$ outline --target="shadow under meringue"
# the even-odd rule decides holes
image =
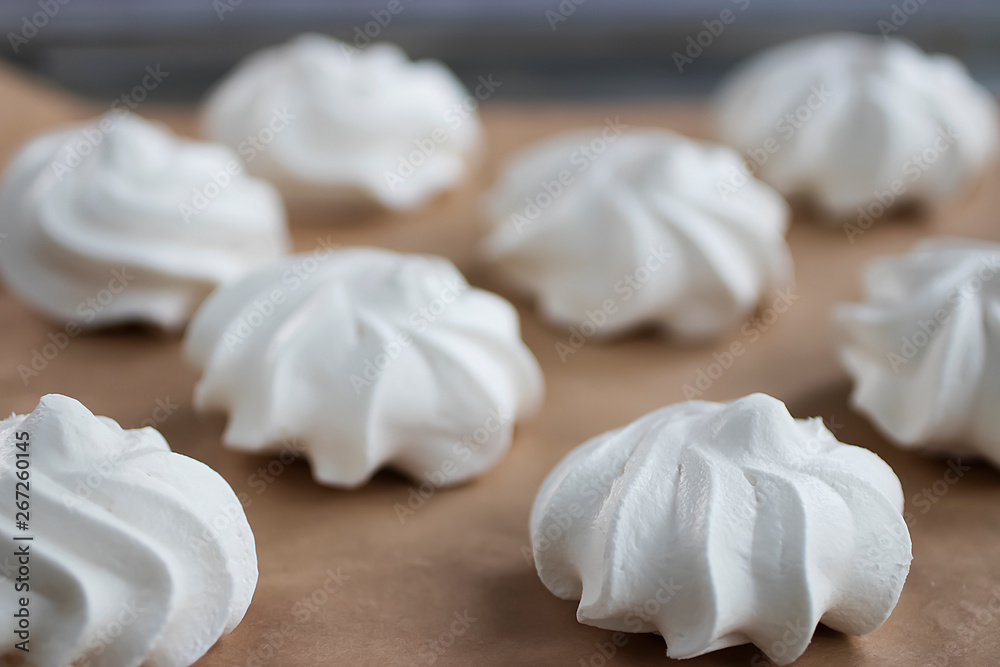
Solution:
[[[791,222],[813,224],[842,236],[845,227],[857,226],[856,232],[865,232],[872,228],[884,225],[903,226],[923,225],[931,219],[934,211],[933,207],[924,202],[915,200],[902,200],[893,203],[887,208],[879,202],[873,202],[856,210],[849,215],[832,216],[821,208],[810,198],[801,196],[793,196],[787,199],[791,210]]]
[[[484,583],[485,600],[478,606],[484,618],[480,628],[484,641],[489,645],[502,645],[514,637],[522,638],[525,644],[542,648],[532,655],[535,664],[596,665],[652,665],[675,664],[696,667],[713,667],[737,665],[765,667],[773,664],[760,649],[750,643],[711,652],[691,659],[673,660],[666,658],[666,644],[660,634],[616,632],[582,624],[576,620],[577,601],[560,599],[550,593],[541,582],[532,566],[526,566]],[[856,664],[861,655],[855,639],[819,624],[808,649],[794,665]]]

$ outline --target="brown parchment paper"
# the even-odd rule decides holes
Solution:
[[[154,418],[175,451],[197,458],[220,472],[244,501],[257,544],[261,580],[242,624],[210,650],[198,667],[258,665],[652,665],[668,663],[660,636],[620,635],[576,623],[575,604],[549,595],[524,555],[531,503],[544,476],[568,450],[590,437],[685,397],[682,391],[715,361],[714,355],[739,340],[747,350],[703,392],[707,400],[726,400],[759,390],[783,399],[796,417],[822,416],[843,441],[869,447],[890,463],[903,482],[915,558],[898,606],[885,626],[865,637],[848,637],[821,627],[797,665],[992,665],[1000,662],[1000,617],[988,608],[1000,581],[1000,474],[985,465],[974,465],[952,484],[947,460],[926,458],[893,448],[847,406],[849,382],[835,360],[828,314],[833,303],[858,298],[860,266],[875,255],[905,250],[921,236],[944,233],[1000,239],[998,173],[993,170],[970,196],[926,216],[881,221],[851,245],[841,227],[823,228],[799,215],[788,233],[796,264],[798,300],[756,339],[733,330],[711,345],[685,348],[642,335],[610,344],[588,343],[562,362],[554,346],[568,335],[542,325],[525,302],[519,300],[524,338],[543,366],[548,392],[542,412],[518,426],[512,451],[501,464],[473,484],[434,493],[402,523],[393,506],[407,504],[413,483],[386,472],[358,491],[337,491],[313,483],[307,465],[225,451],[220,445],[223,417],[195,415],[189,403],[197,373],[183,365],[178,338],[125,330],[78,337],[25,386],[16,370],[60,328],[36,315],[5,290],[0,292],[0,410],[28,412],[45,392],[65,393],[130,428]],[[503,290],[475,258],[482,227],[478,197],[511,150],[565,128],[601,124],[616,117],[632,126],[663,126],[701,136],[708,132],[704,107],[689,106],[491,107],[484,114],[489,149],[477,175],[459,191],[414,214],[363,214],[345,224],[324,224],[329,215],[316,210],[293,210],[295,249],[304,252],[324,242],[377,245],[402,251],[436,253],[453,259],[475,285]],[[102,111],[101,105],[82,104],[6,70],[0,70],[0,159],[3,163],[31,132]],[[687,665],[764,665],[767,660],[751,645],[692,659]],[[139,112],[166,119],[181,132],[192,133],[192,112],[155,109],[150,103]]]

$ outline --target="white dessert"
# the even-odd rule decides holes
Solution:
[[[850,400],[855,408],[869,416],[882,433],[901,447],[980,455],[1000,465],[1000,335],[1000,244],[961,238],[933,238],[922,241],[908,254],[878,258],[868,266],[864,276],[864,303],[842,305],[834,312],[841,361],[856,383]]]
[[[839,443],[818,419],[794,420],[780,401],[759,393],[728,403],[690,401],[659,409],[622,428],[595,437],[570,452],[549,475],[539,491],[531,515],[531,537],[537,571],[546,587],[561,599],[579,599],[578,621],[614,631],[659,632],[665,639],[669,658],[688,658],[738,644],[753,643],[779,665],[792,663],[806,648],[818,623],[855,636],[872,632],[887,619],[899,597],[911,560],[910,540],[902,512],[903,496],[900,484],[890,467],[869,450]]]
[[[224,443],[247,452],[281,448],[291,439],[311,462],[314,478],[323,484],[352,487],[363,484],[380,468],[388,465],[418,480],[440,486],[468,480],[494,465],[509,448],[515,420],[532,412],[542,400],[543,382],[538,364],[520,338],[518,315],[510,304],[494,294],[469,286],[457,269],[445,259],[365,248],[333,250],[321,258],[301,255],[262,270],[212,295],[192,322],[186,342],[186,357],[205,372],[195,391],[196,408],[230,413]]]
[[[729,148],[697,142],[664,130],[613,131],[609,128],[567,133],[529,147],[510,160],[487,202],[493,229],[485,244],[485,254],[511,282],[534,295],[543,318],[561,327],[577,327],[592,322],[595,337],[609,337],[649,324],[680,338],[696,339],[717,335],[750,316],[765,295],[791,283],[792,265],[784,235],[789,212],[783,199],[768,186],[752,178],[734,193],[721,192],[720,185],[741,162]]]
[[[27,659],[30,665],[88,665],[92,667],[185,667],[197,661],[219,638],[239,625],[250,603],[258,577],[254,538],[236,494],[222,477],[202,463],[171,451],[161,435],[151,427],[126,431],[111,419],[95,416],[77,401],[61,395],[46,395],[30,415],[14,415],[0,423],[0,483],[6,494],[0,505],[0,536],[8,546],[27,549],[28,589],[15,593],[13,580],[3,582],[8,589],[0,598],[0,611],[9,623],[28,601],[30,653],[14,648],[21,639],[7,629],[0,641],[0,658]],[[15,485],[26,490],[28,530],[15,530],[15,519],[24,520],[14,505]],[[30,535],[31,541],[13,540]]]
[[[0,243],[0,272],[11,290],[49,318],[85,329],[139,321],[173,331],[182,327],[210,290],[282,255],[288,246],[284,209],[279,196],[269,183],[243,175],[236,155],[224,146],[178,138],[165,127],[134,116],[112,112],[87,124],[53,132],[29,142],[8,166],[0,193],[0,232],[6,235]]]
[[[362,198],[392,209],[416,208],[443,191],[453,188],[465,177],[482,135],[474,98],[442,63],[426,60],[412,63],[396,45],[376,44],[361,50],[319,34],[304,34],[284,45],[264,49],[247,57],[213,91],[205,104],[203,125],[206,136],[234,147],[245,157],[251,173],[275,182],[284,194],[301,200]]]
[[[998,151],[998,104],[989,92],[973,80],[959,60],[943,54],[928,55],[906,41],[862,34],[834,33],[800,39],[769,49],[738,68],[722,86],[715,103],[718,136],[743,154],[754,173],[786,195],[801,195],[811,200],[832,218],[861,217],[866,220],[882,215],[886,209],[903,202],[932,203],[951,197],[966,186]]]

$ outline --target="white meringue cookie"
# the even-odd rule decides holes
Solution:
[[[577,618],[582,623],[617,631],[662,633],[671,658],[687,658],[751,641],[780,665],[792,662],[806,649],[818,622],[851,635],[871,632],[886,620],[898,600],[911,560],[909,533],[902,516],[903,494],[898,480],[887,464],[869,450],[839,443],[818,419],[794,420],[780,401],[760,393],[728,403],[686,402],[660,409],[625,427],[596,437],[571,451],[548,476],[538,494],[531,515],[531,538],[537,570],[546,588],[562,599],[580,599]]]
[[[223,634],[231,632],[242,619],[250,603],[258,577],[254,538],[238,499],[224,479],[202,463],[171,451],[161,435],[152,428],[124,430],[110,418],[96,417],[77,401],[61,395],[46,395],[30,415],[14,415],[0,423],[0,480],[6,492],[0,502],[0,535],[5,543],[29,547],[29,590],[19,593],[29,598],[30,654],[13,648],[18,639],[6,631],[0,646],[0,656],[21,655],[37,666],[84,664],[94,667],[184,667],[197,661]],[[13,504],[17,474],[28,470],[29,529],[17,536],[32,535],[32,541],[14,542],[15,508]],[[6,591],[0,598],[0,612],[10,620],[20,607],[18,596]]]
[[[864,281],[865,303],[841,305],[834,313],[841,361],[856,383],[851,399],[853,406],[868,415],[885,435],[901,446],[984,456],[1000,466],[1000,313],[1000,244],[960,238],[933,238],[922,241],[909,254],[880,258],[868,265]]]
[[[514,419],[535,410],[543,393],[542,374],[533,356],[521,341],[516,310],[501,297],[469,286],[455,267],[444,258],[401,254],[369,248],[330,250],[324,257],[298,256],[258,272],[212,295],[192,322],[186,343],[186,355],[205,372],[195,391],[195,407],[228,411],[231,418],[223,442],[235,448],[258,452],[279,446],[281,439],[293,438],[311,461],[315,479],[324,484],[353,487],[365,483],[383,464],[438,486],[464,481],[485,471],[504,455],[511,442]]]
[[[719,185],[741,161],[729,148],[696,142],[665,130],[613,131],[571,131],[530,147],[511,160],[488,199],[488,211],[495,228],[485,242],[485,253],[512,282],[535,295],[543,318],[568,328],[591,320],[596,326],[595,337],[609,337],[650,323],[682,339],[715,336],[750,315],[764,294],[791,283],[792,263],[784,236],[788,215],[787,204],[773,189],[754,179],[730,195],[719,191]],[[603,311],[605,323],[592,314]]]
[[[785,194],[808,196],[830,216],[843,217],[865,212],[866,207],[905,201],[930,203],[950,197],[966,185],[998,151],[997,103],[988,91],[975,82],[959,61],[947,55],[927,55],[906,41],[859,34],[835,33],[795,40],[766,51],[738,68],[721,87],[715,103],[718,136],[745,154],[756,174]]]
[[[252,53],[212,92],[205,105],[203,128],[208,137],[230,145],[246,156],[250,172],[275,182],[286,195],[306,199],[363,197],[392,209],[410,209],[455,186],[468,172],[471,158],[481,142],[481,126],[474,106],[470,109],[468,93],[448,68],[436,61],[411,62],[399,48],[390,44],[375,44],[362,51],[320,34],[303,34],[287,44]]]
[[[0,244],[0,271],[12,291],[49,317],[85,328],[143,321],[169,330],[181,328],[211,289],[283,254],[288,246],[284,209],[276,191],[268,183],[226,171],[240,162],[227,147],[177,138],[164,127],[131,115],[111,113],[88,124],[47,134],[28,143],[8,167],[0,195],[0,230],[7,235]],[[202,209],[184,212],[197,192],[221,179],[222,172],[229,180]]]

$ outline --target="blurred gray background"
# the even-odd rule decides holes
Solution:
[[[833,30],[851,30],[907,38],[927,50],[955,54],[967,64],[975,77],[996,92],[1000,89],[1000,3],[996,0],[840,0],[824,2],[785,0],[656,1],[651,0],[344,0],[325,2],[311,0],[5,0],[0,6],[1,57],[90,97],[109,100],[134,84],[146,66],[158,64],[172,75],[156,92],[157,102],[194,102],[243,55],[305,31],[320,31],[363,47],[368,39],[398,43],[414,58],[433,57],[447,62],[467,84],[488,73],[502,82],[496,100],[651,99],[703,95],[736,61],[763,47],[802,35]],[[674,58],[709,28],[720,33],[701,35],[705,48],[679,71]],[[728,9],[731,20],[720,32],[718,18]]]

